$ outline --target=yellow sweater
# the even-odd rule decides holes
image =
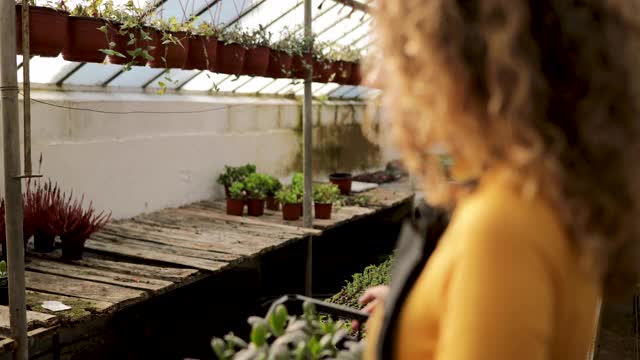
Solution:
[[[539,199],[528,200],[510,189],[503,172],[485,179],[476,192],[459,204],[447,230],[407,298],[401,311],[396,332],[394,359],[475,360],[575,360],[585,360],[595,331],[597,305],[600,294],[600,284],[595,273],[584,269],[566,234],[548,205]],[[375,359],[375,338],[380,326],[381,314],[376,312],[369,323],[369,346],[364,359]]]

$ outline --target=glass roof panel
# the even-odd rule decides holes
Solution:
[[[199,70],[191,70],[171,69],[171,70],[162,76],[161,76],[148,85],[148,87],[157,88],[161,87],[159,83],[162,82],[169,88],[175,89],[186,82],[200,72]]]
[[[47,84],[54,84],[59,81],[72,70],[77,67],[80,63],[64,61],[61,55],[55,58],[43,57],[33,57],[30,62],[30,80],[32,83]],[[17,74],[19,83],[23,81],[23,73],[22,69],[19,69]]]
[[[129,71],[124,72],[112,81],[108,86],[125,87],[142,87],[150,81],[155,77],[164,72],[164,69],[158,69],[147,67],[134,67]]]
[[[228,76],[224,74],[219,74],[213,73],[209,71],[204,71],[193,79],[187,83],[182,87],[183,90],[194,91],[208,91],[212,90],[214,85],[222,80]]]
[[[92,86],[97,86],[102,85],[112,77],[121,71],[121,66],[110,64],[103,64],[87,63],[81,67],[64,81],[64,84]]]
[[[244,84],[235,90],[238,93],[257,93],[261,89],[271,83],[275,79],[263,77],[255,77],[250,81]]]
[[[263,89],[259,92],[266,94],[276,94],[286,86],[291,84],[293,80],[289,79],[276,79],[274,82],[268,85]]]

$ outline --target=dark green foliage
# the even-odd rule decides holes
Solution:
[[[245,164],[247,165],[237,167],[225,166],[225,171],[218,176],[217,182],[221,185],[230,187],[233,183],[238,182],[242,182],[249,175],[256,172],[256,166],[252,164]]]
[[[352,280],[345,285],[342,290],[328,300],[330,302],[355,308],[361,309],[363,306],[358,303],[358,300],[362,295],[366,289],[380,285],[388,285],[391,277],[391,269],[393,261],[393,257],[390,256],[389,258],[379,265],[371,265],[365,268],[362,273],[353,274]]]

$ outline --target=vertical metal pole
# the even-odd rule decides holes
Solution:
[[[1,117],[3,129],[4,185],[6,204],[6,212],[5,216],[8,257],[9,301],[11,331],[17,346],[14,353],[14,359],[23,360],[28,359],[28,348],[25,295],[24,258],[24,247],[22,231],[22,215],[20,168],[20,144],[18,110],[18,93],[16,55],[16,19],[15,2],[3,0],[0,3],[0,73]]]
[[[303,106],[304,122],[304,149],[303,153],[304,163],[304,199],[303,203],[304,215],[304,227],[311,228],[313,224],[312,209],[312,130],[313,123],[312,116],[312,66],[309,64],[304,84],[304,102]],[[310,236],[308,242],[306,268],[306,287],[305,292],[307,296],[312,296],[312,237]],[[312,39],[312,0],[305,0],[304,5],[304,34],[306,39]],[[312,40],[309,44],[309,51],[312,51],[313,46]]]
[[[26,175],[32,175],[31,145],[31,125],[30,70],[30,31],[29,33],[30,15],[29,0],[22,0],[22,42],[23,64],[23,107],[24,139],[24,171]]]

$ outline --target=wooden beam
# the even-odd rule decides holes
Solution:
[[[364,12],[369,13],[371,12],[369,5],[353,0],[333,0],[336,2]]]

